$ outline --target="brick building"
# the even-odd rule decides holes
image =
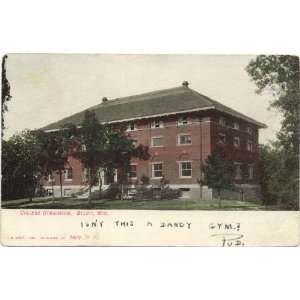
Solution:
[[[99,121],[117,126],[121,123],[126,123],[128,135],[140,144],[148,145],[151,157],[148,161],[132,160],[131,164],[130,181],[132,185],[136,185],[143,176],[149,178],[151,185],[158,186],[163,175],[169,181],[171,187],[181,188],[188,195],[202,191],[202,198],[211,198],[212,192],[206,187],[199,187],[197,181],[201,176],[201,165],[217,145],[222,145],[235,163],[236,171],[236,185],[242,185],[245,189],[257,191],[259,187],[257,170],[259,129],[267,127],[261,123],[189,88],[188,82],[183,82],[182,86],[138,95],[110,100],[103,98],[102,103],[88,109],[94,110]],[[68,195],[85,187],[85,173],[79,161],[70,157],[68,167],[65,172],[63,182],[64,195]],[[66,123],[80,124],[84,115],[84,111],[78,113],[42,128],[47,132],[55,131]],[[51,191],[53,183],[55,193],[59,193],[59,180],[56,176],[45,183],[45,188]],[[103,173],[104,187],[113,180],[117,182],[117,170],[113,179],[108,179]]]

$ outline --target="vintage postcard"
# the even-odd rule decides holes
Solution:
[[[215,246],[232,247],[255,246],[298,246],[300,237],[299,200],[299,57],[290,55],[222,55],[68,54],[6,54],[2,59],[1,242],[7,246]]]

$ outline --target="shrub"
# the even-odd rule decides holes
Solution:
[[[161,188],[163,189],[167,187],[167,184],[168,186],[170,182],[163,174],[163,176],[160,181]]]
[[[152,200],[171,199],[175,199],[179,198],[182,194],[181,190],[177,189],[173,189],[169,187],[167,187],[163,189],[156,188],[156,189],[143,186],[137,188],[136,200],[140,201],[147,200]]]
[[[115,183],[112,183],[107,189],[101,192],[100,197],[106,199],[112,199],[110,200],[120,199],[121,191],[120,185]]]
[[[142,175],[141,179],[140,180],[143,186],[144,185],[148,185],[150,181],[149,177],[145,175]]]
[[[179,189],[173,189],[169,187],[167,187],[161,190],[161,199],[176,199],[180,197],[181,197],[182,193],[183,192]]]
[[[137,200],[141,200],[139,201],[146,200],[152,200],[153,198],[153,192],[152,188],[148,188],[144,186],[142,186],[137,188],[137,192],[135,198]]]

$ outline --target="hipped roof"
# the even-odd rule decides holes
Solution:
[[[132,96],[113,99],[105,101],[95,106],[89,108],[86,110],[94,111],[100,123],[108,123],[123,122],[138,119],[148,118],[182,113],[199,110],[215,110],[242,120],[255,125],[261,128],[265,128],[267,126],[239,112],[193,90],[186,86],[176,87]],[[73,123],[74,125],[78,125],[82,122],[86,109],[80,112],[50,124],[41,129],[48,131],[56,130],[68,123]]]

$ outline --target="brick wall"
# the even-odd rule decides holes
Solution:
[[[133,160],[133,163],[137,163],[137,177],[140,178],[144,175],[150,178],[152,184],[159,183],[160,179],[151,179],[151,164],[157,162],[162,162],[163,166],[163,175],[173,184],[197,184],[197,180],[200,176],[200,161],[207,157],[210,152],[210,123],[208,122],[209,118],[203,118],[202,123],[200,123],[199,114],[191,114],[187,116],[189,124],[182,126],[178,126],[177,123],[178,117],[176,116],[165,117],[163,120],[163,128],[151,128],[151,122],[148,120],[142,120],[137,123],[138,130],[130,133],[130,137],[138,141],[138,143],[150,146],[149,151],[151,155],[151,159],[148,161],[143,161]],[[192,161],[192,178],[179,178],[179,161]],[[180,134],[191,134],[191,145],[177,145],[177,139]],[[162,146],[158,147],[151,147],[151,137],[162,137]],[[202,133],[202,144],[201,141],[201,131]]]
[[[220,132],[226,134],[226,142],[223,146],[228,155],[233,161],[241,163],[245,165],[254,164],[254,176],[253,180],[237,180],[238,183],[244,182],[253,183],[257,182],[258,137],[258,130],[254,125],[246,123],[228,116],[223,116],[213,111],[202,111],[183,115],[167,116],[161,119],[163,122],[163,128],[151,128],[151,119],[138,120],[135,122],[137,130],[127,133],[131,138],[135,139],[138,143],[150,146],[149,150],[152,158],[148,161],[133,160],[132,163],[137,164],[137,178],[139,179],[144,175],[150,178],[152,184],[158,184],[161,179],[151,179],[151,164],[157,162],[162,162],[163,166],[163,175],[169,180],[171,184],[197,184],[197,179],[200,178],[200,171],[201,161],[204,162],[207,157],[216,147],[218,143],[218,135]],[[83,180],[82,167],[79,161],[70,156],[69,163],[73,171],[73,178],[70,182],[63,179],[63,184],[70,186],[83,185]],[[179,173],[179,161],[191,161],[192,165],[192,178],[180,178]],[[191,145],[177,145],[177,136],[180,134],[191,134]],[[151,147],[151,141],[152,137],[162,137],[162,147]],[[182,116],[188,116],[188,124],[184,126],[178,126],[177,121]],[[233,137],[239,136],[241,143],[240,148],[233,147]],[[247,151],[247,140],[252,140],[253,144],[253,152]],[[226,126],[218,124],[221,117],[225,117],[226,122]],[[241,128],[237,129],[231,129],[233,122],[237,122]],[[55,185],[59,185],[59,177],[55,173]],[[251,127],[254,132],[251,134],[247,133],[247,127]],[[46,181],[45,185],[50,185]]]
[[[212,143],[211,141],[212,152],[218,145],[222,146],[225,150],[227,157],[233,160],[234,162],[243,164],[241,166],[245,168],[249,165],[253,165],[254,169],[254,176],[252,180],[248,178],[244,178],[240,180],[235,180],[239,183],[257,183],[258,179],[258,173],[257,164],[259,156],[258,143],[258,128],[252,124],[247,123],[231,117],[225,116],[226,126],[219,124],[220,117],[225,117],[219,114],[213,113],[211,116],[211,135]],[[224,146],[218,142],[218,134],[223,132],[226,136],[226,142]],[[234,147],[234,137],[238,137],[240,140],[240,147]],[[247,141],[251,141],[253,145],[253,150],[251,151],[247,150]],[[239,123],[239,129],[233,129],[232,126],[234,122]],[[251,134],[247,132],[247,128],[251,128],[252,132]]]

